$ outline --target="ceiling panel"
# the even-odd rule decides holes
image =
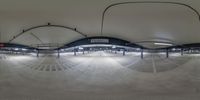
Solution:
[[[192,10],[182,6],[166,4],[154,4],[146,5],[140,4],[136,4],[132,5],[126,5],[114,7],[107,12],[105,19],[103,34],[104,36],[108,36],[115,37],[127,40],[133,42],[138,42],[146,40],[159,39],[164,39],[172,41],[178,44],[195,43],[200,41],[199,37],[200,37],[199,31],[200,23],[196,15]],[[101,19],[103,11],[107,6],[111,4],[120,2],[124,2],[124,0],[49,0],[0,0],[0,42],[7,42],[24,29],[27,29],[34,26],[47,24],[49,22],[53,24],[62,25],[70,27],[75,28],[89,36],[99,36],[101,31]],[[74,36],[63,34],[66,33],[74,34],[70,32],[63,32],[66,30],[61,30],[47,29],[46,31],[42,30],[34,30],[33,33],[39,35],[43,41],[48,42],[63,42],[66,38],[66,42],[74,40],[79,38],[79,36],[73,35]],[[183,3],[188,4],[200,12],[200,0],[158,0],[161,1],[166,1],[179,2]],[[60,40],[56,38],[55,39],[51,37],[56,37],[54,33],[60,33],[56,36],[60,38]],[[17,40],[14,42],[19,43],[28,39],[22,39],[21,41]],[[37,43],[34,39],[29,42]],[[31,36],[24,36],[24,37],[31,38]],[[135,0],[127,0],[130,1],[137,1]],[[150,0],[144,0],[147,1],[152,1]],[[50,35],[43,35],[48,34]]]

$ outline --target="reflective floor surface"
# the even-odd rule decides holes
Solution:
[[[171,54],[169,58],[165,58],[165,54],[145,54],[144,59],[141,59],[139,54],[135,53],[130,53],[125,56],[121,54],[117,54],[99,51],[100,52],[87,53],[83,55],[81,54],[74,56],[71,54],[62,54],[60,58],[53,56],[40,56],[39,58],[29,55],[10,55],[0,54],[0,100],[134,100],[199,100],[200,96],[200,55],[186,55],[182,56],[179,54]]]

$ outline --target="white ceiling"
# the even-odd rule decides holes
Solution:
[[[139,43],[143,41],[150,41],[155,40],[171,42],[176,43],[174,44],[200,43],[200,23],[197,15],[190,9],[186,7],[178,5],[166,4],[128,4],[126,5],[122,5],[109,9],[105,16],[103,35],[108,36],[115,37],[127,40],[132,42]],[[109,5],[115,3],[126,1],[124,0],[0,0],[0,42],[7,42],[22,31],[23,29],[27,29],[34,26],[47,24],[49,22],[53,24],[62,25],[74,28],[90,36],[96,36],[100,35],[101,23],[101,18],[103,10]],[[68,43],[72,41],[83,37],[79,34],[66,29],[58,28],[43,28],[34,30],[28,32],[13,41],[13,43],[25,44],[26,45],[36,44],[41,42],[28,33],[32,33],[36,35],[45,43]],[[159,1],[170,1],[184,3],[189,5],[196,9],[200,12],[200,0],[156,0]],[[128,1],[137,1],[135,0],[126,0]],[[147,1],[153,1],[151,0],[144,0]],[[153,45],[148,45],[151,47]]]

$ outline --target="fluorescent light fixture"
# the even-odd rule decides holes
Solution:
[[[22,48],[22,51],[27,51],[27,49]]]
[[[174,44],[166,43],[162,43],[156,42],[158,43],[154,43],[154,45],[158,45],[165,46],[172,46]]]
[[[17,51],[20,49],[18,48],[13,49]]]
[[[81,47],[79,47],[79,50],[83,50],[83,48]]]
[[[176,51],[176,48],[173,48],[172,51]]]
[[[115,46],[114,44],[112,47],[113,49],[117,47]]]
[[[141,48],[136,48],[137,51],[141,50],[139,49]]]
[[[63,51],[62,52],[66,50],[62,49],[59,51]]]

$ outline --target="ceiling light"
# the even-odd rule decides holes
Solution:
[[[18,48],[13,49],[17,51],[20,49]]]
[[[173,48],[172,51],[176,51],[176,48]]]
[[[117,47],[114,45],[111,47],[114,49]]]
[[[22,51],[26,51],[28,50],[23,48]]]
[[[137,51],[141,50],[139,49],[141,48],[136,48]]]
[[[62,49],[60,51],[62,52],[66,50]]]
[[[79,50],[83,50],[83,48],[81,47],[79,47]]]
[[[172,46],[174,44],[166,43],[154,43],[154,45],[158,45],[165,46]]]

